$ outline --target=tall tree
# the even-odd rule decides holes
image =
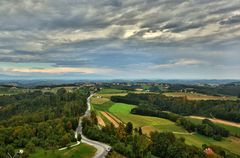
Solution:
[[[132,134],[133,130],[133,124],[130,122],[129,121],[126,125],[125,130],[126,133],[130,135]]]

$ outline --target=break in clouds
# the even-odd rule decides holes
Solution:
[[[224,78],[240,78],[240,64],[239,60],[240,56],[240,0],[138,0],[57,0],[0,0],[0,78],[13,78],[17,77],[28,78],[103,78],[162,78],[166,79],[171,78],[194,78],[198,79],[213,78],[221,79]]]

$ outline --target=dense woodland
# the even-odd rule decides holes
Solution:
[[[137,105],[140,107],[156,110],[157,109],[161,111],[169,111],[177,114],[184,115],[197,115],[210,117],[214,116],[214,117],[222,119],[236,122],[240,122],[240,100],[234,101],[227,100],[225,101],[219,100],[197,101],[191,101],[186,99],[188,98],[184,97],[167,97],[161,94],[138,94],[130,93],[126,96],[114,96],[110,99],[115,102],[120,102]]]
[[[2,107],[0,110],[0,158],[5,158],[7,152],[13,155],[15,149],[20,149],[24,148],[24,155],[21,157],[27,157],[29,153],[34,152],[36,147],[41,147],[45,149],[54,149],[66,146],[71,142],[76,141],[74,137],[74,131],[78,125],[78,116],[82,115],[86,110],[86,99],[88,95],[88,91],[84,89],[79,90],[75,90],[72,92],[67,92],[64,88],[60,88],[56,93],[52,93],[48,92],[44,93],[41,91],[35,91],[31,93],[22,93],[18,95],[6,96],[0,96],[0,106]]]

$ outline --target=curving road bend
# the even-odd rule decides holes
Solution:
[[[82,137],[81,142],[88,144],[95,147],[97,150],[97,151],[93,158],[104,158],[108,153],[111,148],[109,145],[102,143],[97,141],[91,140],[84,136],[82,132],[82,118],[86,117],[90,117],[90,112],[91,108],[90,104],[90,100],[93,95],[92,93],[87,99],[87,105],[88,107],[84,115],[85,116],[80,117],[78,128],[76,130],[75,136],[76,138],[78,134],[81,134]]]

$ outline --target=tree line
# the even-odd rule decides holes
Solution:
[[[147,108],[151,108],[153,107],[161,111],[169,111],[178,114],[187,116],[188,115],[196,115],[210,117],[214,116],[214,117],[230,121],[236,122],[240,122],[240,100],[235,101],[225,100],[215,100],[197,101],[193,101],[189,100],[188,101],[186,97],[169,97],[165,96],[162,94],[152,94],[148,93],[144,94],[139,94],[129,93],[128,95],[124,96],[115,96],[111,97],[111,100],[115,102],[119,102],[137,105],[140,106],[146,106]]]
[[[187,119],[180,115],[171,113],[169,112],[163,112],[155,109],[151,109],[140,107],[141,108],[137,107],[131,110],[131,113],[134,114],[149,116],[151,116],[163,118],[176,122],[177,125],[181,126],[189,132],[196,132],[203,135],[210,137],[212,137],[216,140],[220,141],[222,138],[223,137],[228,137],[229,135],[229,131],[224,128],[219,126],[215,124],[209,120],[208,119],[204,119],[200,125],[197,125],[193,123]]]

